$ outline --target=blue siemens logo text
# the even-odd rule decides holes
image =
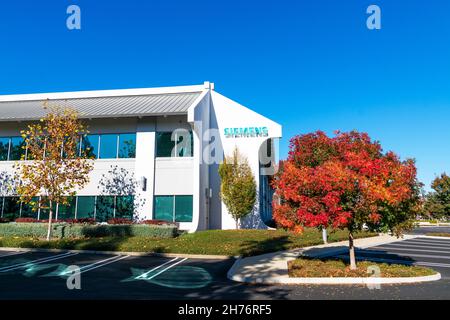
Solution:
[[[268,137],[269,132],[267,127],[241,127],[237,128],[225,128],[224,130],[224,134],[226,138],[232,138],[259,137]]]

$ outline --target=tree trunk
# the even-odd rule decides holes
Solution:
[[[349,234],[349,251],[350,265],[350,269],[352,270],[356,270],[357,268],[356,261],[354,244],[353,239],[353,235],[351,231]]]
[[[236,225],[236,230],[240,229],[239,228],[239,219],[235,219]]]
[[[324,244],[327,244],[328,243],[327,238],[327,230],[326,228],[322,228],[322,237]]]
[[[46,240],[49,241],[50,241],[51,237],[52,219],[53,212],[52,207],[52,201],[50,201],[49,215],[48,228],[47,232],[47,236]]]

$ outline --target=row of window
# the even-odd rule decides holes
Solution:
[[[136,133],[128,133],[126,134],[91,134],[80,137],[79,150],[79,155],[85,154],[90,158],[97,159],[136,158]],[[193,145],[192,132],[185,130],[178,132],[156,132],[156,157],[192,157],[193,153]],[[20,137],[0,137],[0,161],[16,161],[22,158],[27,159],[27,152],[24,140]]]
[[[100,222],[104,222],[112,218],[125,218],[132,219],[134,210],[134,196],[78,196],[74,197],[70,197],[68,205],[53,206],[54,218],[58,219],[93,218]],[[192,222],[193,208],[193,195],[164,195],[164,196],[154,196],[154,219],[176,222]],[[20,202],[19,197],[0,197],[0,217],[13,220],[20,217],[28,217],[43,220],[48,219],[49,215],[49,209],[40,209],[37,211],[33,211],[30,205]],[[32,199],[37,202],[38,198]]]
[[[53,210],[54,214],[53,218],[60,219],[68,219],[93,218],[100,222],[103,222],[115,217],[132,219],[134,210],[134,196],[79,196],[75,197],[69,197],[69,205],[54,205]],[[18,197],[0,197],[0,209],[1,217],[13,220],[20,217],[27,217],[44,220],[49,218],[49,209],[40,209],[37,211],[33,211],[31,206],[21,202]],[[37,202],[38,198],[32,199]]]

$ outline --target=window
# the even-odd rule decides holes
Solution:
[[[98,153],[99,135],[87,135],[82,137],[82,141],[81,146],[82,150],[88,158],[92,158],[94,159],[98,158]]]
[[[49,211],[50,213],[49,206],[49,202],[44,200],[43,201],[42,205],[46,208],[41,208],[39,212],[39,219],[42,220],[48,220],[49,218]],[[52,206],[52,219],[56,219],[57,209],[56,203],[53,203]]]
[[[9,147],[9,143],[10,139],[8,138],[0,138],[0,161],[4,161],[8,160]]]
[[[154,201],[154,219],[178,222],[192,222],[193,208],[193,195],[177,195],[175,196],[155,196]]]
[[[160,220],[173,221],[173,208],[174,210],[173,196],[155,196],[154,213],[154,218]]]
[[[95,196],[80,196],[78,197],[77,198],[77,210],[76,217],[77,219],[86,218],[94,218],[95,210]]]
[[[9,160],[20,160],[23,158],[21,157],[25,155],[25,141],[20,137],[12,137],[11,140],[10,152],[9,156]]]
[[[118,157],[121,158],[135,158],[136,154],[136,134],[119,134],[119,144]]]
[[[181,196],[175,196],[175,221],[178,222],[192,222],[193,208],[193,196],[183,195]]]
[[[115,217],[118,218],[124,218],[133,219],[134,209],[134,196],[117,196],[116,198]]]
[[[117,158],[117,144],[118,136],[115,134],[106,134],[100,136],[100,150],[99,154],[100,154],[99,158],[102,159],[106,159]]]
[[[192,131],[181,130],[174,133],[174,140],[172,140],[173,132],[157,132],[156,137],[156,157],[192,157],[193,153],[193,144]]]
[[[69,204],[65,205],[61,204],[58,206],[58,218],[59,220],[68,219],[73,219],[75,218],[76,204],[76,198],[74,197],[68,197]]]
[[[37,219],[38,215],[38,210],[33,210],[33,206],[29,204],[25,203],[22,203],[21,212],[20,216],[23,217],[29,218],[33,218]],[[32,200],[33,202],[37,203],[39,200],[39,198],[37,197],[33,197]]]
[[[3,202],[2,217],[8,219],[14,220],[20,216],[20,202],[18,197],[5,197]]]
[[[114,217],[115,196],[98,196],[97,199],[96,208],[96,212],[95,216],[97,221],[104,222],[105,222]]]

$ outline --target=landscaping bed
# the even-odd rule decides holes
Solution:
[[[173,238],[151,238],[143,236],[103,237],[99,238],[77,239],[65,238],[48,242],[42,239],[44,237],[6,236],[0,230],[0,246],[5,247],[37,248],[60,249],[95,250],[137,252],[176,253],[236,256],[251,256],[271,252],[322,244],[322,233],[316,229],[305,229],[302,235],[282,230],[209,230],[183,234]],[[340,230],[329,234],[329,242],[347,240],[348,234],[346,230]],[[355,234],[355,238],[376,236],[376,233],[360,232]]]
[[[333,259],[319,259],[301,258],[288,262],[288,272],[290,277],[301,278],[325,278],[329,277],[334,278],[364,278],[374,276],[366,271],[372,266],[378,266],[381,272],[379,277],[386,278],[419,277],[435,275],[437,273],[433,270],[428,268],[416,266],[393,264],[379,263],[368,261],[358,261],[357,270],[351,270],[348,264],[341,260]]]

